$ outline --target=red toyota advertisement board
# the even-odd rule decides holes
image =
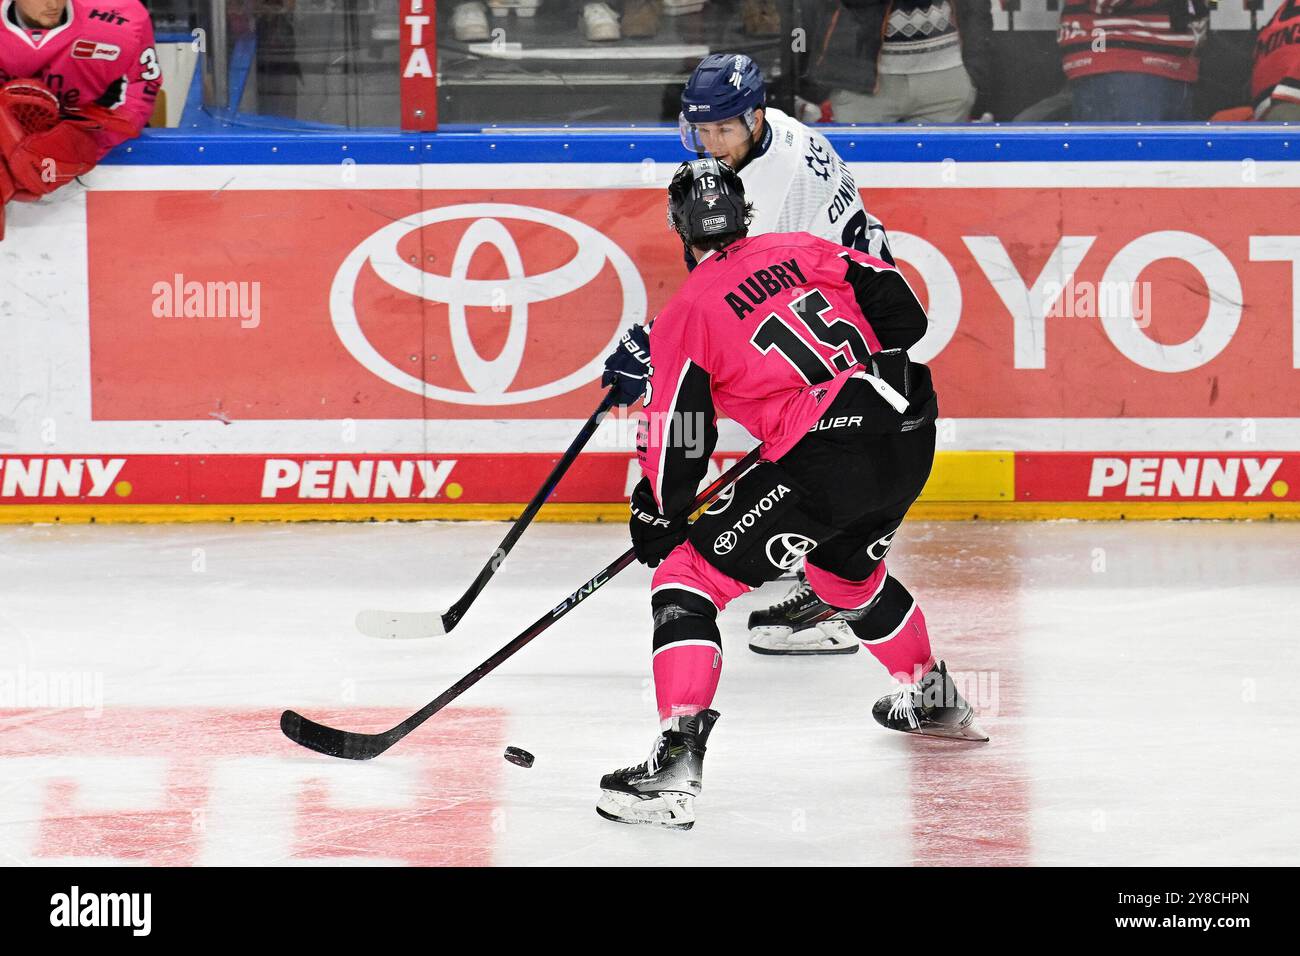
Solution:
[[[281,193],[231,192],[210,198],[204,216],[182,215],[196,200],[191,192],[92,194],[88,211],[94,416],[110,420],[201,419],[218,410],[236,419],[585,418],[599,401],[599,374],[622,329],[664,304],[685,276],[680,247],[671,242],[657,190],[362,193],[306,191]],[[123,235],[118,224],[153,216],[170,208],[158,232]],[[235,262],[214,249],[238,249]],[[119,268],[123,257],[138,264],[129,272]]]
[[[597,403],[599,366],[623,327],[655,312],[685,279],[680,248],[664,225],[662,197],[656,189],[485,191],[95,193],[88,210],[94,417],[105,420],[203,419],[217,412],[237,419],[582,418]],[[933,312],[935,327],[921,350],[932,363],[944,415],[956,418],[1174,418],[1294,415],[1300,390],[1293,285],[1300,274],[1300,237],[1293,236],[1300,190],[1057,189],[871,190],[870,205],[893,229],[900,265]],[[119,223],[147,220],[152,229],[124,232]]]

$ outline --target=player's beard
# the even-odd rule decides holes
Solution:
[[[752,144],[744,143],[727,153],[722,155],[714,154],[714,158],[727,163],[734,170],[738,170],[748,156]]]
[[[724,155],[714,154],[714,158],[725,162],[734,170],[739,172],[748,161],[758,141],[762,137],[763,128],[762,124],[757,124],[755,130],[751,132],[748,138]]]
[[[50,29],[59,26],[63,20],[66,9],[66,0],[61,2],[47,3],[41,6],[38,10],[31,14],[24,14],[23,18],[41,28]]]

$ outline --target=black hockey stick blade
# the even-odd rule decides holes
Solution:
[[[289,710],[281,714],[281,730],[291,741],[325,755],[354,760],[368,760],[383,753],[478,682],[602,587],[617,574],[635,561],[634,551],[629,549],[566,598],[561,604],[546,612],[528,628],[432,701],[393,728],[378,734],[360,733],[335,729],[318,723]],[[736,480],[758,461],[762,448],[761,444],[749,452],[698,495],[688,514],[709,503],[716,494]]]
[[[391,741],[385,740],[393,731],[379,734],[370,734],[342,731],[317,723],[291,710],[285,710],[281,717],[280,724],[282,732],[292,741],[304,747],[329,756],[355,760],[367,760],[379,755],[400,738],[400,735]]]
[[[360,632],[368,636],[384,639],[418,639],[445,635],[452,631],[494,575],[515,544],[548,499],[614,403],[615,393],[610,390],[575,438],[520,516],[514,523],[465,593],[446,611],[415,612],[368,609],[357,613],[355,625]]]

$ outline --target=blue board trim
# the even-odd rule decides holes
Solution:
[[[233,127],[216,132],[200,133],[184,130],[152,130],[118,149],[104,162],[122,165],[193,165],[332,164],[349,157],[359,163],[595,163],[655,161],[676,163],[687,157],[674,127],[613,131],[495,130],[449,126],[432,135],[394,131],[294,132]],[[1123,127],[1084,127],[1065,124],[1056,126],[872,127],[820,127],[845,159],[856,162],[956,162],[1129,161],[1284,161],[1300,159],[1300,126],[1252,124],[1154,125]]]

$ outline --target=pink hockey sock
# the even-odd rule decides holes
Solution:
[[[711,705],[719,683],[722,662],[721,641],[716,622],[717,615],[733,598],[750,589],[710,565],[688,541],[674,550],[658,567],[653,578],[651,599],[655,618],[653,672],[659,716],[664,729],[674,717],[692,716]]]
[[[925,618],[914,598],[898,580],[887,572],[883,561],[867,579],[860,581],[846,579],[817,567],[810,560],[805,567],[808,582],[820,598],[831,606],[848,610],[866,610],[860,617],[848,619],[849,626],[863,645],[897,679],[906,684],[917,681],[934,666],[935,660],[931,650]]]
[[[722,657],[721,650],[716,643],[704,641],[696,643],[674,643],[656,652],[653,659],[653,672],[659,716],[664,730],[672,717],[693,716],[711,705],[720,680]]]
[[[887,670],[900,683],[915,683],[933,668],[935,661],[931,648],[925,618],[918,604],[913,600],[903,619],[894,631],[874,640],[863,639],[862,644]]]

